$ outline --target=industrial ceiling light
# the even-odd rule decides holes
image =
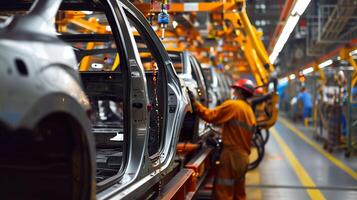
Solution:
[[[269,57],[271,63],[274,63],[279,54],[283,48],[289,37],[291,33],[294,29],[300,17],[304,12],[309,4],[311,0],[295,0],[294,6],[292,8],[290,12],[290,14],[287,20],[281,33],[280,34],[278,39],[274,47],[272,52]]]
[[[283,48],[289,37],[294,28],[299,20],[300,16],[296,15],[292,16],[293,15],[290,15],[287,20],[285,25],[274,47],[272,54],[269,57],[271,63],[274,63],[277,57]]]
[[[311,0],[297,0],[295,3],[293,8],[291,12],[291,15],[299,15],[301,16],[304,12],[308,6]]]
[[[278,84],[286,84],[284,83],[288,82],[288,77],[283,77],[285,78],[282,78],[278,80]]]
[[[328,60],[327,60],[323,62],[318,65],[320,69],[324,68],[332,64],[334,62],[330,59]]]
[[[89,15],[93,14],[93,11],[80,11],[83,13],[87,15]]]
[[[304,75],[306,75],[314,71],[312,67],[310,67],[308,68],[303,70],[302,73]]]

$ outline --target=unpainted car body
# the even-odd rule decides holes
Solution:
[[[202,68],[200,64],[196,58],[188,51],[168,51],[169,55],[173,63],[175,69],[179,77],[183,80],[185,84],[195,97],[201,103],[206,106],[208,106],[209,99],[208,96],[208,92],[205,79],[203,75]],[[206,124],[203,120],[193,113],[186,114],[184,125],[181,132],[180,139],[183,140],[197,141],[197,140],[208,132],[207,129]]]
[[[227,75],[217,70],[212,67],[207,66],[203,66],[203,73],[205,77],[208,87],[208,91],[210,102],[209,107],[215,107],[219,105],[225,101],[226,100],[231,98],[231,93],[230,86],[232,82],[231,78]]]
[[[14,199],[34,194],[31,198],[90,199],[136,199],[148,196],[155,196],[160,189],[163,174],[170,174],[176,165],[173,163],[179,136],[185,113],[190,109],[186,88],[183,87],[161,42],[144,17],[130,2],[105,0],[99,1],[63,1],[58,0],[40,1],[35,2],[29,14],[22,17],[16,17],[5,24],[0,33],[1,59],[4,67],[1,67],[0,108],[1,141],[6,141],[7,145],[1,145],[1,153],[7,158],[2,161],[15,164],[10,170],[5,163],[0,163],[2,169],[0,177],[19,175],[7,184],[8,193],[1,192],[2,197]],[[52,21],[61,3],[61,9],[76,10],[101,11],[105,13],[109,22],[118,52],[123,53],[121,71],[108,72],[81,72],[85,91],[83,91],[77,69],[78,50],[62,41],[58,37],[68,42],[76,41],[81,35],[57,35]],[[95,145],[91,130],[96,134],[102,134],[94,131],[97,127],[91,127],[89,119],[90,103],[87,97],[97,87],[104,89],[106,95],[117,96],[122,92],[124,120],[122,129],[124,146],[120,159],[123,160],[117,173],[96,184],[95,163],[98,159],[95,152],[96,145],[98,154],[98,140]],[[62,160],[66,167],[62,175],[67,179],[59,179],[57,186],[54,181],[58,177],[56,171],[50,171],[37,177],[23,171],[29,170],[27,163],[20,167],[13,167],[23,160],[14,150],[22,141],[25,145],[21,147],[25,153],[28,147],[34,147],[40,140],[43,144],[42,152],[49,151],[51,143],[47,143],[46,134],[59,135],[64,132],[69,136],[55,142],[50,137],[49,142],[57,143],[63,146],[68,143],[73,145],[72,151],[64,149],[70,164]],[[160,140],[160,147],[155,155],[149,155],[150,137],[150,114],[153,106],[149,96],[147,75],[145,74],[129,21],[135,24],[141,35],[145,38],[153,56],[157,62],[159,78],[162,82],[160,96],[160,125],[163,134]],[[0,10],[28,9],[31,3],[11,1],[0,4]],[[35,177],[44,187],[14,187],[27,185],[30,179],[37,183]],[[119,89],[112,91],[104,88],[113,81],[113,76]],[[86,37],[82,40],[91,41],[101,39],[106,41],[108,36]],[[99,77],[103,86],[87,87],[94,84]],[[43,137],[36,137],[38,127],[42,130]],[[30,156],[41,157],[38,150]],[[40,175],[44,168],[39,167],[37,171]],[[73,124],[74,128],[60,129]],[[60,154],[62,149],[58,149],[55,153]],[[55,114],[55,118],[46,118]],[[37,126],[44,124],[45,128]],[[42,160],[45,165],[48,163]]]
[[[1,145],[0,178],[2,187],[0,194],[0,199],[21,199],[21,197],[32,198],[49,197],[50,193],[58,198],[64,198],[89,199],[96,190],[92,183],[95,178],[95,167],[93,138],[90,132],[90,121],[86,114],[90,107],[88,100],[81,87],[81,83],[76,67],[77,63],[72,47],[57,38],[54,26],[47,26],[55,15],[51,11],[58,9],[61,1],[51,1],[51,9],[47,10],[46,4],[37,3],[28,15],[9,18],[3,25],[0,31],[0,58],[1,62],[0,73],[0,137]],[[78,182],[73,183],[74,173]]]

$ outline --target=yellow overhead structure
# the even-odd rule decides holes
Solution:
[[[260,38],[263,34],[257,31],[250,21],[246,12],[246,4],[245,0],[225,0],[220,2],[172,3],[169,6],[168,12],[175,13],[184,12],[194,14],[198,12],[210,12],[214,17],[212,18],[222,24],[224,28],[220,31],[214,31],[215,37],[222,38],[224,42],[220,48],[222,52],[218,52],[218,58],[225,58],[230,66],[237,67],[237,71],[244,73],[251,72],[258,85],[263,85],[267,83],[269,79],[269,73],[275,69],[270,62],[265,48]],[[199,33],[194,27],[188,29],[179,25],[172,31],[166,31],[166,35],[168,39],[163,41],[168,50],[173,49],[188,49],[192,51],[200,52],[210,50],[206,48],[202,48],[204,42]],[[103,34],[109,34],[112,32],[104,25],[99,23],[95,18],[85,19],[86,14],[79,11],[66,11],[62,19],[58,23],[61,30],[65,31],[68,23],[74,24],[82,28],[84,32],[91,32]],[[145,14],[156,12],[160,12],[160,1],[155,7],[149,4],[142,3],[134,4]],[[90,57],[83,59],[80,66],[80,71],[85,71],[89,69]],[[240,58],[237,59],[239,53],[242,53],[246,62],[239,62]],[[87,43],[87,49],[91,49],[95,47],[95,43]],[[184,36],[186,41],[179,40],[178,38]],[[230,25],[225,25],[226,21],[230,21]],[[160,35],[160,30],[156,32]]]
[[[238,50],[242,50],[243,54],[250,69],[242,70],[243,64],[239,64],[229,63],[233,66],[238,66],[240,72],[250,72],[254,77],[258,85],[264,85],[268,83],[270,72],[274,71],[274,67],[270,62],[267,52],[260,38],[263,34],[257,31],[250,21],[246,11],[246,0],[224,0],[217,2],[201,2],[169,3],[168,13],[191,13],[193,17],[198,12],[210,12],[213,20],[223,25],[223,30],[219,31],[212,29],[211,31],[214,35],[216,37],[223,39],[224,43],[220,48],[223,52],[227,51],[235,53],[235,55],[228,54],[223,56],[232,62],[240,51]],[[134,5],[146,15],[150,13],[157,13],[161,11],[160,2],[157,2],[152,5],[148,3],[135,3]],[[189,29],[184,29],[185,35],[191,38],[188,44],[188,49],[192,51],[201,51],[203,47],[198,47],[193,44],[192,40],[196,40],[196,37],[192,37],[191,30],[196,28],[193,27]],[[227,27],[225,24],[226,21],[230,21],[232,26]],[[176,35],[182,36],[184,32],[182,32]],[[237,44],[232,44],[232,40],[237,42]],[[199,32],[195,29],[194,34]]]
[[[231,0],[226,3],[236,2],[238,7],[236,12],[224,13],[225,20],[230,20],[235,28],[240,28],[244,30],[245,36],[240,30],[237,37],[242,37],[237,41],[240,41],[240,44],[244,50],[243,51],[249,65],[258,85],[263,85],[267,83],[269,78],[269,72],[265,69],[264,65],[268,65],[269,70],[271,73],[274,69],[273,65],[271,64],[266,50],[260,38],[258,38],[262,36],[262,33],[257,31],[255,27],[252,25],[246,12],[246,4],[245,0],[234,1]]]
[[[96,18],[90,18],[87,20],[80,18],[76,17],[70,18],[71,17],[66,17],[67,20],[68,18],[68,22],[69,22],[83,28],[88,32],[92,32],[104,34],[108,34],[112,32],[110,31],[108,31],[104,25],[99,24]],[[88,71],[90,66],[91,58],[90,56],[86,56],[88,57],[84,57],[81,62],[79,67],[79,71]],[[96,48],[95,47],[95,43],[93,42],[89,42],[87,45],[86,49],[88,50]],[[119,56],[117,55],[115,59],[115,63],[119,63]]]
[[[274,69],[273,65],[270,62],[268,54],[260,38],[258,38],[258,34],[255,27],[252,25],[247,14],[246,9],[246,4],[245,0],[241,0],[242,4],[242,7],[237,14],[238,14],[243,25],[243,29],[244,29],[246,33],[248,38],[252,41],[252,44],[259,58],[264,65],[268,65],[270,71],[273,71]]]
[[[64,14],[62,18],[56,21],[56,24],[60,25],[58,26],[59,32],[66,32],[67,30],[67,25],[70,23],[76,25],[84,30],[79,30],[84,33],[88,33],[92,32],[100,34],[110,34],[112,33],[110,29],[107,29],[107,26],[99,23],[97,19],[92,17],[87,20],[83,18],[87,15],[86,14],[80,11],[66,11],[62,14]],[[91,58],[92,57],[88,56],[82,59],[80,63],[79,70],[80,71],[88,71],[90,66]],[[120,63],[120,59],[118,54],[116,54],[114,62],[112,67],[112,71],[114,71]],[[97,44],[93,42],[88,42],[85,49],[89,50],[94,49]]]
[[[111,34],[111,31],[108,31],[106,28],[106,26],[99,24],[96,18],[90,18],[87,20],[83,19],[73,18],[68,20],[69,22],[85,29],[88,31],[97,33],[106,34]]]
[[[227,2],[187,2],[185,3],[169,3],[169,7],[168,12],[170,13],[191,12],[216,12],[231,11],[236,9],[236,3],[234,2],[229,3]],[[161,7],[159,6],[154,7],[152,6],[148,3],[134,3],[134,4],[139,10],[145,14],[146,14],[150,12],[155,12],[157,13],[161,11]]]
[[[243,28],[243,25],[239,19],[239,17],[236,12],[225,12],[223,15],[224,20],[228,20],[232,22],[230,23],[232,23],[234,28],[236,29],[240,29]]]
[[[342,48],[339,53],[340,58],[349,62],[354,69],[355,70],[352,76],[351,86],[353,87],[353,86],[357,84],[357,64],[356,62],[350,53],[355,50],[357,49],[357,47],[352,47],[354,48]]]
[[[343,60],[344,60],[348,61],[355,70],[356,72],[357,70],[357,66],[356,61],[355,61],[350,53],[355,50],[357,49],[357,47],[353,47],[355,48],[342,48],[339,53],[340,58]]]
[[[227,0],[229,1],[215,2],[181,3],[170,3],[168,12],[175,13],[182,12],[191,13],[193,17],[195,12],[210,12],[215,16],[212,18],[222,24],[224,28],[220,31],[214,31],[215,36],[223,39],[223,44],[220,48],[222,52],[217,53],[218,58],[224,58],[229,61],[227,64],[238,69],[234,70],[243,73],[251,73],[256,80],[257,85],[263,85],[267,83],[269,79],[269,73],[274,69],[270,62],[265,48],[260,38],[263,34],[257,31],[250,21],[246,12],[246,4],[245,0]],[[209,48],[203,48],[203,40],[198,31],[194,27],[187,29],[179,24],[173,31],[166,31],[166,39],[162,41],[168,50],[181,49],[188,49],[197,53],[205,51],[209,51]],[[103,34],[109,34],[112,32],[104,25],[99,23],[95,18],[85,19],[86,14],[79,11],[66,11],[62,19],[58,23],[61,30],[66,30],[68,22],[82,28],[84,32],[91,32]],[[145,14],[156,12],[160,12],[160,6],[153,6],[149,4],[140,3],[135,5]],[[80,67],[80,71],[85,71],[89,69],[90,58],[88,57],[82,60]],[[91,49],[95,47],[95,43],[87,43],[87,49]],[[243,53],[245,60],[243,63],[238,56],[239,53]],[[186,38],[186,42],[178,39],[182,36]],[[226,21],[231,21],[230,25],[225,24]],[[268,71],[264,65],[269,65]],[[156,32],[160,35],[160,30]]]
[[[251,41],[249,38],[247,38],[244,44],[243,46],[242,44],[242,51],[243,51],[251,70],[252,74],[254,77],[257,83],[258,86],[263,85],[267,82],[266,75],[267,74],[262,71],[263,70],[260,62],[257,57],[256,53],[252,46]]]
[[[267,72],[258,56],[257,52],[253,45],[254,42],[253,42],[251,38],[244,35],[243,35],[241,31],[236,31],[236,41],[238,41],[249,66],[252,74],[254,77],[256,81],[258,86],[264,85],[268,82],[269,76],[268,72]]]
[[[262,52],[258,49],[254,47],[258,45],[254,45],[255,41],[261,39],[257,39],[260,35],[251,24],[249,20],[244,24],[242,24],[239,14],[236,12],[231,13],[224,13],[225,20],[230,20],[235,28],[240,28],[235,30],[234,34],[231,34],[230,37],[235,37],[235,41],[239,42],[239,47],[235,48],[241,48],[243,52],[248,64],[249,64],[250,70],[256,81],[258,85],[263,85],[267,83],[269,74],[262,63],[266,62],[262,60],[259,56],[259,52]],[[246,32],[248,32],[247,29],[253,29],[255,37],[251,37],[249,34],[245,35],[238,29],[242,29]],[[247,12],[242,9],[238,12]],[[267,58],[268,56],[265,50],[266,56]]]

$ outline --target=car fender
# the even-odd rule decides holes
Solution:
[[[81,107],[85,110],[89,110],[89,102],[81,87],[80,80],[74,68],[68,66],[75,63],[75,59],[62,60],[62,63],[59,56],[58,61],[46,59],[35,59],[34,57],[26,56],[30,54],[29,49],[23,48],[15,48],[15,47],[7,52],[0,50],[0,58],[3,66],[0,70],[0,94],[2,95],[0,99],[0,120],[7,124],[11,127],[24,126],[22,123],[24,117],[27,113],[31,113],[32,106],[43,97],[53,93],[62,93],[67,94],[78,101]],[[20,60],[26,68],[26,73],[22,75],[15,63],[17,59]],[[54,45],[53,49],[64,50],[65,46]],[[28,121],[26,124],[29,128],[35,126]],[[0,47],[4,45],[1,40]],[[34,46],[38,48],[39,43]],[[47,58],[44,54],[42,58]],[[44,110],[49,109],[44,107]]]

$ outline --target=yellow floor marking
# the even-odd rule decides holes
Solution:
[[[303,186],[308,187],[316,187],[316,185],[312,179],[304,168],[301,164],[288,146],[282,138],[278,133],[275,128],[271,128],[271,133],[274,138],[277,142],[284,153],[286,157],[296,174],[300,181]],[[319,189],[308,189],[306,190],[310,198],[314,200],[322,200],[326,199]]]
[[[246,174],[246,185],[260,185],[260,172],[258,167],[256,170],[250,171]],[[262,198],[262,196],[261,189],[256,187],[252,188],[246,188],[247,198],[247,199],[252,200],[261,200]],[[250,159],[253,159],[257,157],[257,151],[255,151],[253,150],[250,155]]]
[[[246,174],[246,185],[260,185],[260,174],[258,169],[251,171]],[[246,188],[247,198],[247,199],[252,200],[261,200],[262,198],[262,196],[261,189],[257,187],[249,187],[251,188]]]
[[[355,171],[351,168],[346,165],[338,159],[336,158],[331,154],[327,152],[322,148],[315,142],[309,138],[303,133],[292,125],[291,123],[284,119],[281,119],[280,117],[279,121],[281,122],[288,128],[304,141],[325,157],[334,164],[342,170],[344,171],[357,181],[357,172]]]

